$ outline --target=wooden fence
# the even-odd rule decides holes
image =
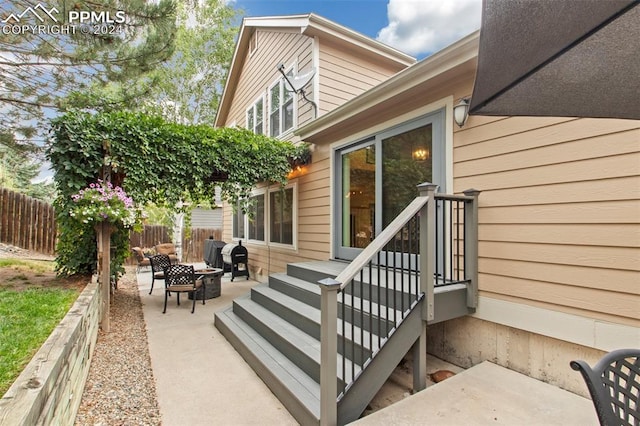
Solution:
[[[36,252],[54,255],[57,233],[54,208],[50,204],[4,188],[0,188],[0,242]],[[192,228],[189,238],[183,237],[182,246],[182,261],[187,262],[201,262],[203,257],[203,250],[204,240],[212,237],[217,240],[221,239],[222,231],[218,229],[200,228]],[[156,225],[145,225],[142,233],[131,233],[130,242],[130,247],[152,247],[158,244],[171,241],[167,227]],[[127,263],[135,265],[135,260],[130,257]]]
[[[203,256],[204,240],[208,239],[212,236],[214,240],[222,240],[222,229],[196,228],[192,228],[190,238],[183,238],[182,245],[182,261],[192,263],[203,262]]]
[[[203,252],[204,240],[212,237],[216,240],[220,240],[223,235],[221,229],[213,228],[191,228],[190,238],[186,238],[186,230],[183,230],[182,248],[182,261],[191,263],[202,262],[203,258]],[[130,240],[130,247],[151,248],[157,244],[171,242],[167,228],[163,226],[145,225],[143,233],[132,233]],[[132,264],[137,263],[133,257],[129,257],[127,263]]]
[[[140,233],[130,233],[130,247],[134,247],[149,248],[162,243],[170,242],[170,240],[167,227],[158,225],[145,225],[143,231]]]
[[[36,252],[47,254],[54,254],[56,242],[56,225],[54,208],[50,204],[4,188],[0,188],[0,242]]]

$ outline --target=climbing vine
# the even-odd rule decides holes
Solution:
[[[140,206],[150,202],[178,211],[183,202],[197,203],[214,200],[216,184],[222,188],[222,198],[234,205],[247,198],[256,183],[265,182],[285,184],[293,163],[306,163],[309,159],[309,148],[304,144],[298,146],[239,128],[215,128],[203,125],[185,125],[167,122],[160,117],[131,112],[116,112],[93,114],[81,111],[71,111],[52,120],[50,140],[47,147],[47,155],[52,164],[59,195],[55,202],[60,232],[58,248],[58,271],[62,274],[95,272],[95,240],[93,229],[75,221],[69,215],[72,205],[71,196],[99,178],[104,165],[111,171],[111,181],[122,188]],[[129,231],[121,228],[112,237],[112,241],[117,247],[114,257],[117,261],[112,270],[122,270],[122,264],[128,253],[124,237]]]

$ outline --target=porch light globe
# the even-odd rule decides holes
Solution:
[[[468,113],[469,105],[468,99],[463,99],[456,105],[455,105],[453,110],[454,116],[454,120],[459,127],[464,126],[468,117]]]

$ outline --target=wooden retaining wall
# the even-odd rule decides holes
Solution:
[[[97,338],[102,304],[96,280],[88,284],[63,319],[0,401],[0,425],[73,425],[81,400]]]

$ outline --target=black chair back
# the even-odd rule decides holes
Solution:
[[[179,264],[175,265],[171,265],[165,269],[165,284],[167,287],[175,285],[188,285],[195,286],[195,276],[194,267],[191,265],[186,265]]]
[[[570,367],[581,373],[589,391],[601,425],[631,425],[636,426],[640,424],[640,349],[619,349],[608,353],[591,368],[585,361],[571,361]]]
[[[151,257],[150,260],[152,271],[154,274],[158,272],[163,272],[167,267],[171,266],[171,262],[168,255],[161,254],[157,255]]]

